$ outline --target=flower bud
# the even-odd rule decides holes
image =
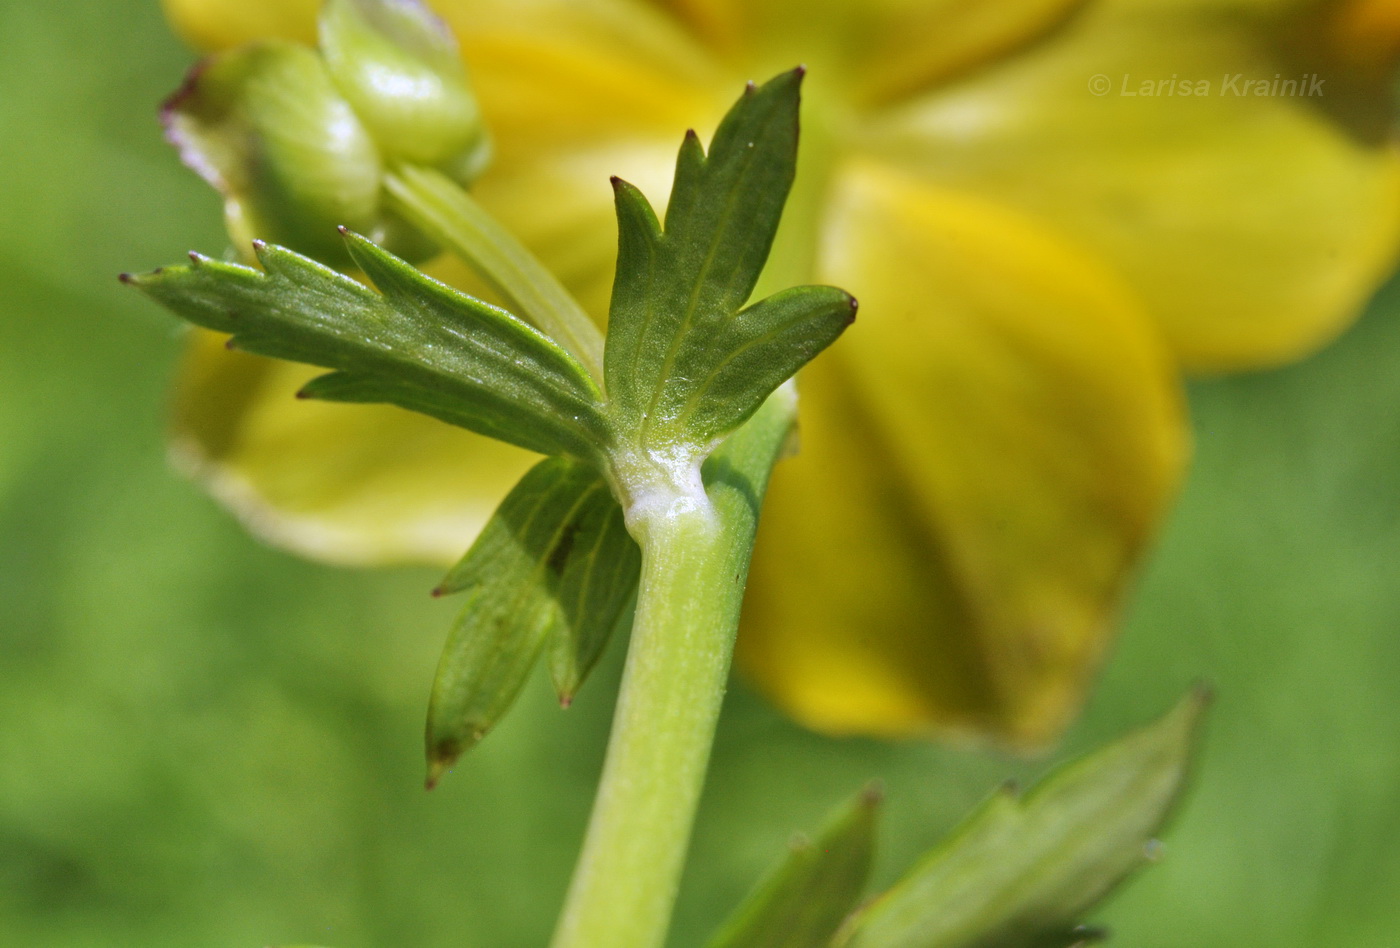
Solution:
[[[417,0],[328,0],[321,14],[319,32],[321,51],[333,82],[372,135],[387,163],[406,162],[437,167],[464,183],[479,174],[488,156],[489,145],[455,40],[448,28]]]
[[[184,161],[224,196],[226,224],[234,242],[245,249],[255,237],[282,243],[319,257],[335,259],[343,252],[335,226],[340,225],[371,234],[378,223],[383,165],[377,147],[347,102],[338,93],[317,53],[307,48],[279,41],[246,46],[202,62],[165,106],[161,115],[169,137]]]
[[[320,19],[321,52],[283,41],[251,44],[201,62],[161,112],[169,140],[179,149],[182,159],[224,196],[226,224],[234,243],[246,249],[254,238],[281,243],[337,266],[348,263],[336,226],[344,226],[368,236],[402,257],[419,260],[435,251],[432,241],[383,208],[382,180],[386,169],[400,162],[430,166],[465,184],[481,173],[490,149],[452,34],[417,0],[328,0]]]

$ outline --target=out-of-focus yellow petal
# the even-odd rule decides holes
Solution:
[[[596,318],[605,314],[615,256],[616,225],[609,176],[619,175],[661,199],[668,193],[677,142],[687,127],[709,128],[741,87],[738,79],[726,82],[673,20],[647,5],[619,0],[521,3],[489,0],[470,4],[440,4],[439,8],[459,37],[497,154],[489,170],[473,187],[474,196],[573,290]]]
[[[299,553],[327,561],[352,564],[398,561],[445,562],[461,555],[511,486],[539,458],[525,451],[394,407],[338,404],[295,399],[295,392],[321,370],[224,350],[223,338],[200,330],[195,336],[177,386],[172,445],[177,461],[188,468],[256,534]]]
[[[167,18],[180,36],[197,49],[211,52],[232,48],[251,41],[279,38],[313,44],[316,37],[316,18],[322,0],[161,0]]]
[[[1305,73],[1265,47],[1258,28],[1232,27],[1233,20],[1163,11],[1128,13],[1111,3],[1026,54],[872,121],[858,138],[879,153],[945,186],[966,190],[1039,214],[1112,262],[1142,295],[1180,357],[1192,368],[1230,369],[1279,363],[1313,351],[1351,321],[1393,265],[1400,233],[1400,162],[1388,140],[1341,122],[1327,95],[1340,89],[1336,80],[1318,95],[1236,94],[1246,79],[1300,79]],[[1158,96],[1143,95],[1143,81],[1191,82],[1192,96],[1180,85],[1163,85]]]
[[[1056,734],[1076,707],[1109,638],[1126,582],[1175,488],[1186,450],[1180,399],[1169,357],[1135,299],[1097,260],[1023,216],[988,202],[923,185],[869,162],[841,171],[820,258],[821,278],[849,287],[862,301],[860,318],[850,333],[802,375],[801,453],[778,468],[765,511],[739,654],[744,667],[796,718],[822,730],[896,735],[935,731],[995,734],[1013,744],[1034,745]]]
[[[771,72],[804,61],[815,68],[814,79],[831,70],[839,75],[832,87],[844,97],[859,100],[893,97],[1006,52],[1046,32],[1084,4],[1083,0],[806,0],[656,0],[723,57]]]

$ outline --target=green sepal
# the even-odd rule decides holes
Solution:
[[[1129,875],[1151,861],[1150,847],[1185,786],[1208,696],[1198,688],[1159,721],[1052,773],[1023,798],[1011,787],[1002,788],[889,891],[851,918],[833,943],[840,948],[1063,948],[1096,940],[1100,933],[1075,928],[1088,911]]]
[[[795,173],[802,69],[782,74],[760,87],[751,85],[719,125],[707,156],[692,131],[680,148],[664,229],[646,198],[632,185],[614,178],[619,250],[605,354],[605,375],[611,413],[621,437],[652,447],[662,444],[690,444],[708,448],[753,414],[766,396],[836,338],[854,317],[855,301],[841,290],[817,286],[790,290],[743,310],[767,259]]]
[[[590,466],[563,458],[550,458],[534,466],[504,500],[466,555],[434,591],[438,595],[466,591],[468,599],[445,645],[433,687],[426,731],[430,786],[509,711],[543,646],[551,641],[551,662],[562,697],[569,700],[596,660],[637,585],[641,553],[623,525],[621,511],[601,476]]]
[[[866,885],[872,861],[880,794],[872,787],[855,798],[812,839],[797,838],[783,861],[767,876],[712,939],[707,944],[707,948],[825,948],[840,925],[858,903]]]
[[[346,233],[349,258],[373,280],[380,293],[286,248],[258,243],[255,250],[264,271],[191,254],[192,263],[123,278],[189,322],[232,335],[232,348],[337,370],[310,383],[300,395],[332,401],[392,403],[540,453],[593,458],[607,438],[598,389],[578,363],[550,339],[508,313],[440,284],[362,237]]]

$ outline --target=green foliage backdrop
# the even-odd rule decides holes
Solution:
[[[346,572],[305,563],[259,545],[163,461],[164,393],[181,341],[173,320],[117,283],[114,276],[223,246],[215,199],[161,143],[154,110],[191,58],[168,33],[153,2],[44,5],[0,2],[0,631],[0,943],[36,948],[242,946],[305,940],[347,948],[541,944],[562,895],[598,771],[620,648],[566,714],[537,679],[512,717],[431,796],[421,790],[420,732],[428,686],[453,605],[429,601],[432,571]],[[1184,495],[1142,583],[1118,648],[1066,750],[1082,749],[1160,713],[1199,675],[1219,690],[1200,779],[1160,863],[1103,913],[1124,946],[1391,946],[1400,927],[1400,686],[1400,286],[1389,287],[1360,325],[1318,358],[1284,371],[1193,384],[1198,455]],[[1003,777],[1035,774],[1042,766],[924,745],[824,740],[795,728],[740,686],[731,693],[679,917],[677,945],[694,945],[777,855],[792,830],[810,826],[873,775],[885,779],[889,802],[878,875],[884,882]]]

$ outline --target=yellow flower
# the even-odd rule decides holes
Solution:
[[[1400,232],[1400,164],[1388,138],[1385,85],[1400,35],[1394,2],[1330,4],[1235,0],[807,0],[445,0],[435,5],[459,35],[498,155],[474,192],[599,314],[605,311],[614,247],[610,173],[664,196],[680,132],[714,122],[742,82],[804,61],[810,68],[800,175],[771,267],[776,282],[831,281],[861,298],[861,323],[803,375],[802,454],[779,469],[766,511],[739,653],[742,665],[796,718],[828,732],[971,734],[1029,746],[1052,738],[1072,714],[1108,640],[1134,572],[1175,491],[1188,449],[1178,380],[1181,369],[1229,370],[1276,364],[1308,354],[1344,328],[1391,268]],[[530,459],[522,452],[392,409],[293,401],[303,369],[225,353],[215,340],[197,340],[183,375],[175,427],[180,453],[258,533],[307,554],[350,563],[456,556]],[[173,22],[194,43],[210,50],[273,34],[311,40],[316,3],[306,0],[166,0]]]

